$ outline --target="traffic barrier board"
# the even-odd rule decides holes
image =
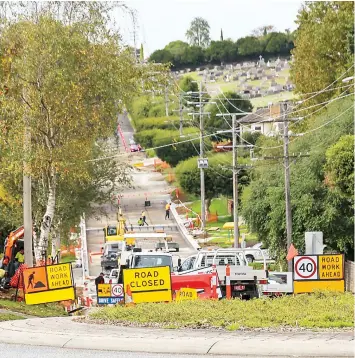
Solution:
[[[197,293],[197,289],[189,288],[181,288],[177,293],[176,297],[176,301],[193,300],[197,300],[198,296]]]
[[[317,256],[296,256],[294,259],[294,280],[314,280],[318,279],[318,271]]]
[[[152,302],[168,302],[172,301],[171,278],[170,266],[165,266],[163,267],[155,267],[145,268],[129,269],[123,270],[123,275],[124,287],[129,286],[132,293],[133,303]]]

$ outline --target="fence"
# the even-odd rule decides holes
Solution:
[[[354,281],[355,275],[354,277],[355,269],[355,263],[351,261],[346,261],[345,264],[345,289],[350,292],[355,293],[354,286]]]

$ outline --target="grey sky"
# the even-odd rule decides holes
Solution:
[[[250,34],[252,30],[263,25],[274,25],[279,31],[283,31],[287,28],[294,30],[296,26],[295,22],[298,11],[303,2],[295,0],[216,0],[126,0],[126,4],[137,11],[138,26],[136,43],[138,48],[143,42],[146,56],[157,49],[161,49],[170,42],[176,40],[186,41],[185,34],[193,17],[203,17],[209,22],[211,39],[218,40],[220,36],[220,31],[222,27],[225,40],[230,37],[234,40]],[[124,41],[133,46],[133,23],[128,15],[117,14],[116,19],[119,23]]]

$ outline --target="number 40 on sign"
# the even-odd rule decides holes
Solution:
[[[294,280],[315,280],[318,278],[317,257],[318,256],[297,256],[294,260]]]

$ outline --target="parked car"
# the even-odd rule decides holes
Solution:
[[[141,147],[139,144],[130,144],[130,151],[133,152],[140,152],[142,148]]]
[[[274,260],[270,255],[268,249],[264,246],[262,242],[258,243],[251,247],[246,249],[245,251],[245,255],[248,262],[248,263],[257,262],[262,262],[264,258],[263,258],[262,254],[264,255],[265,259],[266,262],[271,263],[269,262],[274,262]]]

